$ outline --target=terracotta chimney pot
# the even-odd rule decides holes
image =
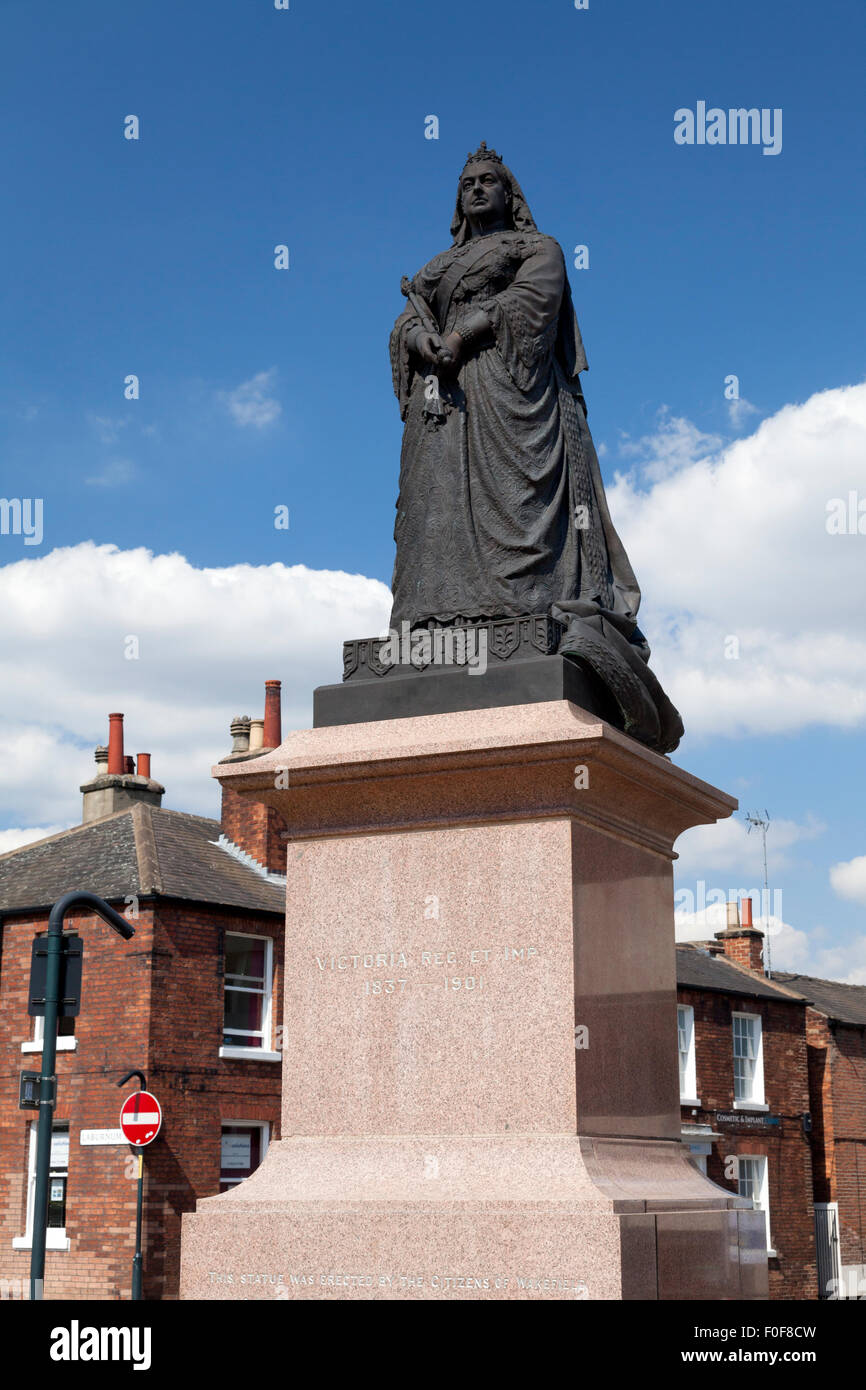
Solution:
[[[267,748],[277,748],[281,743],[281,682],[277,680],[266,680],[265,685],[265,706],[264,713],[263,746]]]
[[[125,770],[123,746],[123,721],[124,717],[122,713],[109,713],[109,729],[108,762],[107,771],[109,775],[123,775]]]

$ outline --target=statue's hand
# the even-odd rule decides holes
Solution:
[[[432,366],[438,364],[443,346],[443,341],[440,335],[421,330],[417,333],[415,341],[415,350],[425,363]]]
[[[451,332],[442,342],[442,346],[437,361],[439,365],[452,371],[456,370],[460,363],[463,344],[462,338],[458,332]]]

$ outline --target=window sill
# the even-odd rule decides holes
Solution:
[[[689,1107],[702,1109],[702,1101],[698,1098],[681,1096],[679,1102],[682,1107]]]
[[[735,1111],[769,1112],[771,1106],[767,1103],[750,1101],[740,1101],[734,1100],[733,1107]]]
[[[58,1052],[65,1051],[73,1051],[77,1050],[78,1037],[66,1035],[57,1038],[56,1043],[56,1049]],[[21,1053],[30,1053],[41,1054],[43,1050],[43,1044],[42,1040],[35,1041],[29,1040],[21,1044]]]
[[[71,1241],[66,1235],[65,1230],[58,1228],[49,1228],[46,1232],[46,1251],[69,1251],[71,1247]],[[11,1247],[16,1250],[32,1250],[32,1235],[13,1238]]]
[[[251,1047],[229,1046],[220,1046],[218,1054],[221,1059],[273,1062],[279,1062],[283,1059],[281,1052],[268,1051]]]

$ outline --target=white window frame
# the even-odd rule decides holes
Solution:
[[[41,1054],[43,1050],[44,1036],[44,1016],[38,1016],[33,1018],[33,1031],[32,1038],[21,1044],[21,1052]],[[56,1041],[56,1051],[77,1051],[78,1039],[74,1033],[71,1035],[58,1035]]]
[[[239,1045],[221,1045],[218,1052],[219,1058],[277,1062],[281,1062],[281,1053],[270,1049],[264,1045],[272,1039],[273,945],[273,938],[250,933],[227,931],[225,937],[236,937],[252,941],[260,941],[265,943],[265,965],[262,1016],[262,1047]],[[221,1033],[225,1032],[225,1011],[226,977],[224,973],[223,998],[223,1014],[221,1022]],[[230,986],[245,992],[258,992],[250,990],[244,991],[242,986]]]
[[[681,1015],[685,1015],[685,1024],[687,1044],[685,1066],[680,1065],[680,1104],[701,1107],[701,1100],[697,1097],[696,1078],[696,1061],[694,1015],[694,1006],[677,1004],[678,1060],[681,1064],[683,1053],[680,1045],[683,1026]]]
[[[224,1129],[231,1127],[246,1128],[250,1129],[257,1128],[261,1135],[259,1168],[264,1161],[270,1141],[271,1122],[258,1120],[249,1120],[241,1118],[221,1117],[220,1128],[220,1147],[222,1151],[222,1138]],[[220,1184],[227,1180],[222,1178],[222,1165],[220,1152]],[[238,1179],[232,1186],[236,1186],[245,1181],[246,1177]]]
[[[747,1194],[742,1193],[740,1189],[740,1163],[747,1162],[757,1164],[758,1205],[756,1209],[761,1210],[765,1216],[765,1237],[769,1257],[775,1257],[777,1253],[774,1248],[771,1235],[768,1166],[768,1159],[766,1155],[756,1154],[741,1154],[737,1153],[737,1173],[738,1195],[750,1198],[754,1201],[751,1193]]]
[[[32,1250],[34,1205],[35,1201],[37,1139],[38,1123],[35,1119],[29,1126],[27,1188],[25,1234],[12,1240],[12,1248],[18,1250]],[[72,1245],[65,1228],[49,1227],[46,1231],[46,1250],[57,1251],[69,1251]],[[71,1126],[64,1123],[64,1127],[69,1131]]]
[[[768,1111],[770,1107],[765,1100],[763,1054],[763,1031],[761,1014],[757,1014],[735,1011],[732,1015],[732,1048],[734,1063],[734,1110]],[[757,1039],[755,1053],[751,1095],[747,1097],[738,1097],[736,1067],[738,1056],[736,1049],[736,1023],[738,1019],[748,1020],[753,1024]]]

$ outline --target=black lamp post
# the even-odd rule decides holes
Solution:
[[[56,1097],[55,1063],[59,997],[64,950],[63,921],[65,914],[73,907],[87,907],[127,940],[134,936],[134,930],[125,918],[98,896],[86,891],[72,891],[62,896],[51,908],[46,939],[46,977],[44,1007],[44,1031],[39,1093],[39,1114],[37,1136],[36,1170],[31,1261],[31,1300],[41,1300],[43,1295],[53,1113]]]

